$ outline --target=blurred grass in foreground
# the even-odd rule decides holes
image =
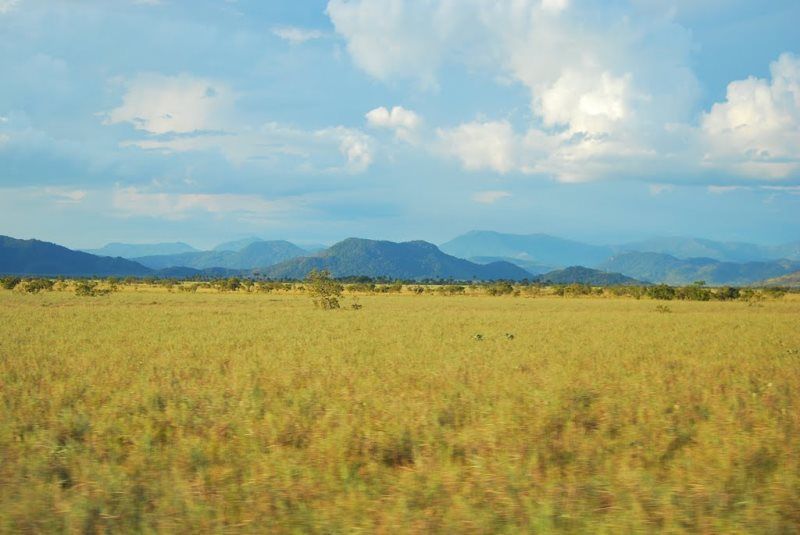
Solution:
[[[0,290],[0,532],[385,532],[511,533],[519,531],[797,533],[800,520],[800,301],[793,295],[753,307],[741,302],[672,302],[660,312],[654,301],[618,298],[490,297],[411,295],[360,296],[361,310],[317,311],[306,296],[267,294],[166,293],[152,290],[83,298],[62,292],[28,295]]]

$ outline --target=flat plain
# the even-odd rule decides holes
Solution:
[[[637,532],[798,533],[800,521],[800,301],[795,294],[759,302],[669,302],[617,297],[511,297],[392,294],[360,296],[361,310],[351,310],[349,296],[340,310],[313,309],[308,296],[286,292],[171,293],[161,289],[140,288],[100,297],[79,297],[64,291],[30,295],[0,290],[0,532],[173,532],[394,533]]]

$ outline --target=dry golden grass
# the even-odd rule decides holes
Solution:
[[[64,291],[32,295],[0,290],[0,532],[171,532],[382,533],[647,532],[798,533],[800,518],[800,302],[791,296],[752,307],[742,302],[669,302],[669,313],[657,312],[655,301],[614,298],[457,297],[397,295],[361,296],[362,310],[316,311],[306,295],[181,293],[142,289],[95,298],[80,298]]]

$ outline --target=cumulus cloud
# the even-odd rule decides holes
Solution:
[[[784,54],[771,65],[771,81],[752,77],[729,84],[725,101],[714,105],[702,118],[701,125],[708,151],[705,156],[705,163],[711,166],[727,168],[752,178],[775,179],[784,178],[800,170],[800,58],[790,54]]]
[[[72,189],[62,188],[48,187],[44,189],[44,194],[55,199],[58,204],[77,204],[81,202],[86,198],[87,194],[85,190]]]
[[[19,0],[0,0],[0,15],[7,13],[11,11],[19,4]]]
[[[126,91],[121,105],[106,114],[104,124],[130,123],[135,128],[152,134],[187,133],[208,130],[222,130],[229,124],[235,96],[231,90],[223,83],[208,79],[195,77],[187,74],[168,76],[160,74],[141,74],[132,80],[125,82]]]
[[[617,174],[610,160],[619,150],[642,161],[657,157],[659,146],[671,144],[676,133],[666,125],[689,122],[699,90],[688,61],[691,48],[690,33],[667,17],[655,15],[652,8],[625,1],[613,4],[552,0],[522,0],[498,3],[491,0],[414,0],[402,3],[391,0],[330,0],[327,11],[337,31],[344,37],[356,65],[378,79],[412,78],[434,85],[437,71],[446,64],[460,64],[472,71],[515,81],[528,89],[532,118],[525,130],[517,132],[502,121],[482,121],[439,130],[439,136],[468,169],[490,168],[500,172],[547,173],[561,180],[586,180]]]
[[[510,197],[511,195],[509,192],[496,190],[489,190],[487,191],[483,191],[473,194],[472,199],[475,202],[482,204],[493,204],[499,201]]]
[[[311,172],[334,172],[361,173],[373,164],[374,144],[371,137],[357,129],[337,126],[313,130],[307,130],[270,121],[259,126],[249,126],[235,107],[236,94],[229,86],[217,81],[188,75],[168,76],[157,74],[142,74],[123,84],[125,89],[122,105],[104,114],[104,125],[127,123],[146,133],[147,138],[127,140],[121,144],[125,147],[133,147],[167,154],[202,151],[219,153],[236,165],[260,162],[265,165],[274,166],[282,160],[295,163],[295,170]]]
[[[271,121],[255,128],[243,127],[228,132],[126,141],[122,145],[167,154],[190,152],[218,152],[236,165],[259,164],[273,167],[281,163],[294,164],[296,170],[308,172],[330,172],[341,171],[354,174],[366,171],[373,162],[375,149],[372,138],[359,130],[340,126],[316,130],[305,130]]]
[[[272,29],[272,33],[278,37],[288,42],[293,45],[298,45],[306,42],[324,37],[324,33],[322,31],[291,26],[280,26]]]
[[[376,108],[368,112],[365,117],[369,126],[376,128],[384,128],[393,130],[398,138],[409,141],[413,139],[415,132],[419,127],[422,121],[419,115],[413,111],[405,109],[401,106],[394,106],[391,110],[385,107]]]
[[[661,184],[655,183],[649,185],[649,191],[651,196],[657,196],[674,191],[674,186],[667,184]]]
[[[130,187],[115,190],[112,197],[112,205],[120,215],[128,217],[138,216],[160,218],[174,220],[184,219],[193,213],[201,212],[220,215],[234,213],[254,214],[263,216],[275,213],[285,209],[282,203],[266,200],[259,196],[253,195],[190,193],[177,194],[165,193],[153,193]]]
[[[550,176],[562,181],[581,181],[620,177],[658,179],[728,174],[735,179],[759,178],[768,179],[797,178],[800,167],[800,59],[787,53],[772,65],[771,81],[752,78],[730,83],[726,101],[717,104],[697,121],[699,84],[691,68],[692,34],[675,21],[677,14],[696,11],[691,2],[680,2],[669,8],[652,0],[622,0],[614,3],[560,0],[517,0],[513,2],[429,0],[330,0],[327,12],[356,65],[379,80],[411,79],[435,87],[438,70],[456,64],[472,72],[519,84],[528,90],[530,112],[517,120],[484,118],[435,129],[438,153],[457,158],[465,169]],[[370,126],[393,124],[393,112],[379,107],[367,114]]]
[[[475,171],[488,169],[499,173],[505,173],[518,166],[518,142],[511,126],[507,121],[496,121],[494,122],[475,122],[467,123],[451,129],[439,129],[437,133],[440,143],[441,150],[445,153],[458,158],[466,169]]]

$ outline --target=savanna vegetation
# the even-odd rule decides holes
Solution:
[[[686,288],[452,284],[428,285],[363,280],[333,281],[319,273],[305,282],[283,282],[228,279],[214,281],[2,279],[0,293],[0,532],[151,532],[398,533],[635,532],[798,533],[800,515],[800,296],[780,290],[709,288],[699,282]]]

